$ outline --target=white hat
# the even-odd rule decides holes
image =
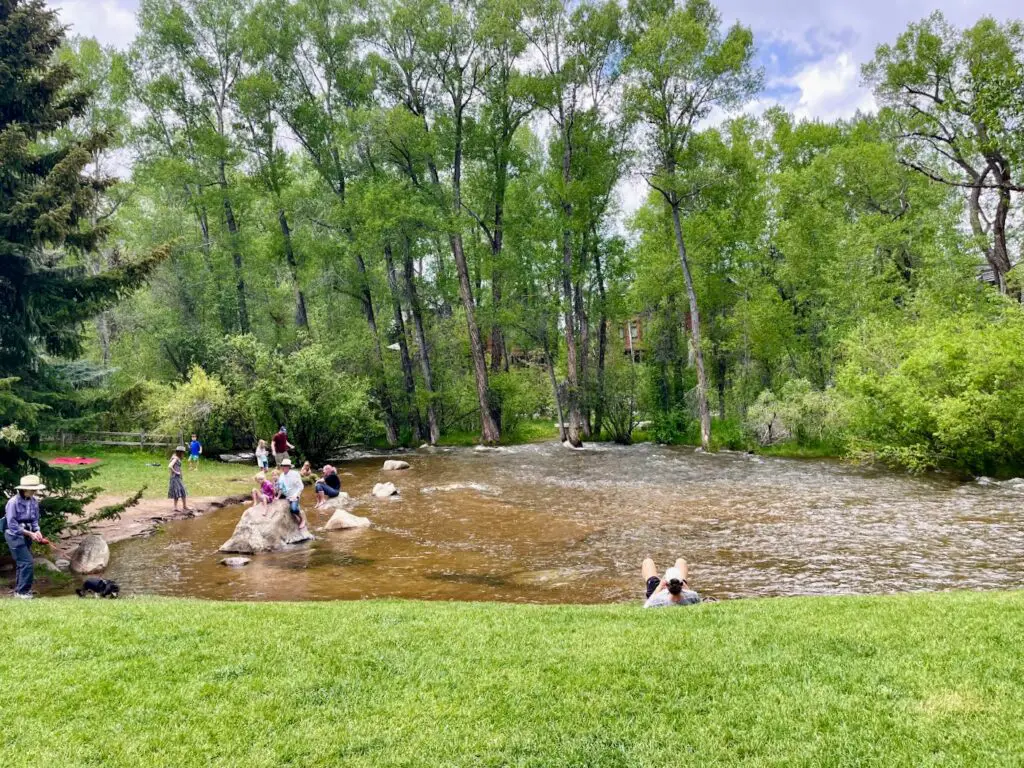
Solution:
[[[45,490],[45,485],[42,484],[38,475],[27,475],[22,477],[21,476],[20,484],[16,486],[16,490],[25,490],[40,491]]]
[[[175,448],[175,452],[186,452],[187,450],[185,446],[181,445],[180,445]]]
[[[686,582],[679,568],[671,567],[665,573],[664,579],[666,582],[670,582],[674,580],[682,582]]]
[[[290,458],[286,458],[281,462],[281,466],[292,466],[292,462],[291,462]]]

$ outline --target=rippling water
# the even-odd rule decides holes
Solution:
[[[822,461],[785,460],[734,454],[709,455],[649,444],[627,447],[606,445],[570,452],[553,443],[480,451],[465,449],[424,449],[405,456],[413,469],[398,473],[380,473],[381,458],[339,465],[345,491],[358,499],[355,513],[372,519],[373,529],[330,533],[320,530],[329,516],[308,511],[317,540],[282,553],[258,555],[243,569],[221,567],[218,547],[228,539],[243,508],[226,508],[199,519],[171,523],[153,537],[115,544],[106,578],[118,579],[124,592],[248,600],[307,600],[385,597],[533,602],[607,602],[639,599],[642,587],[638,568],[643,557],[652,556],[662,570],[679,555],[688,558],[694,588],[718,597],[844,594],[925,590],[1018,588],[1024,586],[1024,481],[961,484],[939,476],[917,478]],[[402,493],[399,501],[366,498],[374,482],[394,481]]]

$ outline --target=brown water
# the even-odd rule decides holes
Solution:
[[[340,465],[345,490],[359,500],[354,513],[371,518],[373,529],[329,533],[321,530],[328,516],[308,511],[316,541],[281,553],[257,556],[241,570],[222,566],[217,548],[228,539],[243,508],[226,508],[199,519],[171,523],[153,537],[115,544],[107,577],[119,581],[123,594],[155,594],[238,600],[311,600],[392,597],[437,599],[599,603],[639,599],[641,590],[640,561],[650,555],[662,569],[679,555],[691,562],[691,582],[702,593],[722,597],[890,592],[960,588],[995,589],[1024,587],[1024,481],[961,484],[942,477],[917,478],[861,469],[834,462],[784,460],[732,454],[706,455],[662,446],[599,446],[574,453],[554,444],[537,444],[484,452],[462,449],[421,450],[405,456],[414,468],[402,473],[380,473],[380,457]],[[393,480],[402,492],[400,501],[365,498],[375,481]]]

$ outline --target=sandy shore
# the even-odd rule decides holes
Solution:
[[[189,511],[173,510],[171,501],[167,499],[144,499],[124,512],[118,519],[101,521],[91,525],[88,533],[100,534],[109,544],[128,539],[149,536],[162,524],[174,520],[194,518],[223,507],[244,502],[251,497],[247,494],[235,494],[227,496],[207,497],[188,497]],[[85,534],[76,532],[62,538],[57,546],[58,553],[54,553],[54,557],[68,556]],[[123,497],[102,494],[86,508],[87,514],[93,514],[101,508],[124,501]]]

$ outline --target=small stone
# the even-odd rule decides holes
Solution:
[[[80,574],[90,574],[104,570],[109,563],[110,554],[108,545],[102,537],[95,534],[91,534],[84,537],[79,545],[72,554],[70,561],[70,567],[73,572]]]
[[[60,572],[61,569],[53,562],[46,558],[42,557],[34,557],[33,562],[34,566],[52,572]]]
[[[54,561],[55,566],[62,571],[66,571],[70,568],[71,560],[64,558],[59,558]]]
[[[219,560],[220,564],[230,567],[243,567],[251,562],[251,558],[245,557],[229,557]]]
[[[324,528],[329,531],[359,528],[367,528],[371,526],[371,522],[369,519],[352,514],[343,509],[337,509]]]
[[[399,495],[399,492],[395,485],[391,483],[377,483],[372,490],[372,495],[377,498],[387,498]]]
[[[393,471],[406,470],[410,468],[410,464],[408,462],[400,460],[385,460],[383,467],[383,471]]]

